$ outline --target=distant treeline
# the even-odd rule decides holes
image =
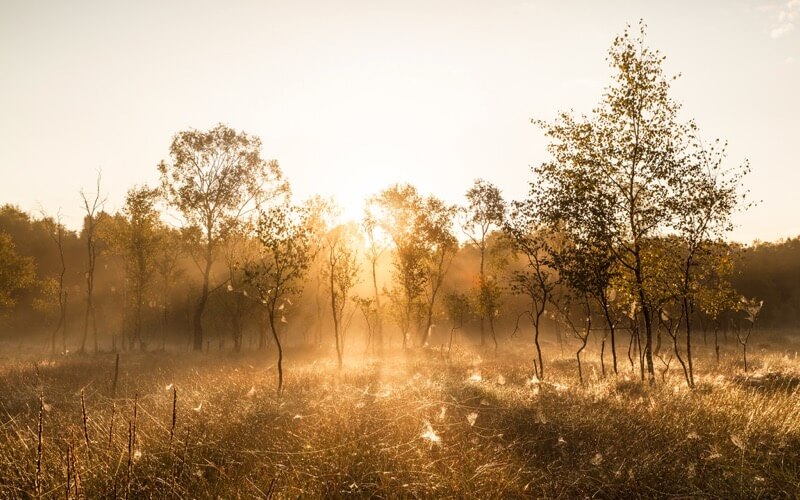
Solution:
[[[749,246],[741,247],[740,258],[736,260],[735,271],[732,277],[734,288],[742,294],[751,297],[756,297],[764,301],[759,320],[764,328],[800,329],[800,236],[775,242],[757,242]]]
[[[29,260],[36,275],[14,294],[16,304],[12,310],[6,310],[0,325],[0,335],[4,340],[46,342],[48,334],[58,321],[58,301],[54,287],[61,269],[59,253],[52,236],[54,222],[36,214],[28,214],[13,205],[0,206],[0,234],[8,235],[18,255]],[[800,237],[773,242],[757,242],[751,245],[732,245],[736,255],[731,279],[737,294],[765,300],[759,319],[761,328],[794,329],[800,325]],[[145,319],[146,342],[157,348],[164,338],[170,343],[190,343],[191,319],[200,278],[189,256],[183,255],[180,260],[166,297],[168,307],[164,307],[165,288],[160,287],[148,298]],[[111,335],[120,335],[125,327],[123,320],[126,296],[124,263],[109,243],[101,237],[98,243],[98,261],[95,285],[98,320],[103,336],[103,349],[110,349]],[[86,300],[87,244],[85,231],[65,231],[62,236],[67,273],[64,277],[67,294],[67,331],[72,350],[83,332]],[[296,327],[299,341],[329,340],[319,338],[323,330],[331,327],[326,303],[317,311],[317,302],[326,300],[321,291],[325,284],[311,275],[305,287],[306,302],[293,313],[305,323]],[[458,289],[469,290],[476,278],[474,270],[478,270],[480,255],[474,244],[468,242],[461,246],[454,260],[446,288],[449,292]],[[219,342],[232,346],[229,322],[230,294],[225,287],[211,296],[207,321],[211,326],[211,338],[217,348]],[[248,300],[247,314],[242,314],[247,334],[245,342],[258,336],[258,301]],[[512,317],[517,300],[510,296],[502,309]],[[479,318],[469,317],[465,326],[467,330],[476,328]],[[513,317],[498,319],[498,324],[513,328]],[[218,273],[224,281],[224,273],[221,265]],[[162,228],[163,231],[178,233],[175,229]],[[317,325],[317,312],[323,322]],[[388,269],[382,272],[388,277]]]

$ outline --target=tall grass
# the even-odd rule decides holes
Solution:
[[[39,364],[10,359],[0,363],[0,498],[113,497],[143,498],[376,496],[537,497],[651,497],[655,496],[794,497],[800,494],[800,364],[795,357],[761,352],[750,361],[756,373],[744,374],[732,349],[717,367],[713,354],[698,360],[697,389],[689,390],[677,370],[669,371],[655,388],[641,383],[638,373],[602,376],[599,359],[584,356],[584,384],[578,384],[575,359],[550,360],[547,380],[534,379],[530,353],[515,347],[495,355],[454,349],[448,362],[433,351],[397,353],[387,358],[349,359],[340,373],[332,356],[316,359],[290,351],[284,395],[275,399],[275,368],[264,355],[123,354],[116,377],[113,354],[40,360]]]

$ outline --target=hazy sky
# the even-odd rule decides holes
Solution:
[[[17,203],[23,210],[63,210],[67,224],[76,228],[81,218],[79,189],[92,189],[96,172],[101,169],[109,210],[117,210],[131,185],[157,182],[156,164],[166,156],[173,133],[188,128],[206,129],[220,122],[262,137],[264,158],[278,158],[298,197],[334,193],[348,215],[359,216],[362,199],[396,181],[412,182],[421,190],[458,203],[474,178],[482,177],[499,185],[509,199],[525,196],[532,166],[546,159],[545,140],[529,119],[554,117],[559,109],[589,111],[610,79],[604,56],[614,36],[642,17],[649,25],[649,43],[667,56],[666,71],[684,74],[673,87],[673,96],[683,104],[684,117],[697,119],[704,137],[728,139],[731,163],[750,159],[753,173],[746,181],[753,199],[764,201],[738,218],[733,238],[770,240],[800,234],[800,164],[800,0],[652,1],[378,1],[83,1],[1,0],[0,19],[0,203]]]

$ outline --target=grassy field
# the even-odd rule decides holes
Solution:
[[[726,346],[720,366],[699,347],[697,390],[688,390],[676,362],[654,388],[641,383],[622,352],[619,375],[602,377],[598,361],[587,354],[587,383],[578,385],[576,364],[568,350],[560,360],[557,346],[549,346],[545,381],[532,380],[531,346],[520,343],[503,346],[498,354],[458,349],[448,363],[437,350],[390,353],[381,358],[348,359],[339,373],[329,353],[290,350],[287,355],[285,394],[276,398],[274,353],[157,353],[121,355],[117,387],[113,389],[115,358],[113,354],[48,358],[25,353],[0,357],[0,498],[43,497],[220,498],[377,496],[382,497],[715,497],[797,497],[800,493],[800,362],[790,341],[778,339],[753,347],[751,374],[743,375],[735,345]]]

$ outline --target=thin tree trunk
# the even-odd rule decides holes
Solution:
[[[63,317],[62,336],[62,352],[66,354],[67,350],[67,345],[66,341],[67,335],[67,312],[68,296],[68,292],[65,290],[63,293],[63,307],[61,313]]]
[[[383,336],[382,323],[380,297],[377,281],[376,269],[377,257],[371,258],[372,275],[372,279],[375,297],[376,309],[375,335],[379,351],[383,352],[383,345],[384,341]]]
[[[540,309],[536,309],[536,314],[533,318],[534,334],[534,340],[537,353],[538,365],[538,377],[540,380],[544,380],[543,358],[542,354],[541,347],[539,340],[541,318],[544,307]]]
[[[586,329],[581,339],[583,343],[576,353],[576,356],[578,364],[579,380],[582,386],[584,380],[582,374],[582,365],[580,356],[582,351],[584,350],[588,342],[591,331],[591,315],[587,304],[587,314]]]
[[[649,377],[650,384],[655,385],[655,376],[652,349],[652,329],[651,312],[648,307],[643,307],[643,314],[645,321],[645,325],[646,341],[644,354],[647,365],[647,369]]]
[[[635,365],[633,359],[633,350],[634,346],[635,334],[633,330],[631,330],[631,334],[630,335],[628,351],[627,351],[632,373],[635,373]]]
[[[639,359],[641,381],[644,382],[646,374],[645,375],[644,354],[642,348],[641,337],[641,333],[638,327],[636,330],[636,342],[638,361]]]
[[[694,389],[693,365],[691,343],[691,320],[692,304],[685,296],[683,300],[684,307],[686,330],[686,345],[687,353],[688,375],[687,381],[690,387]]]
[[[55,355],[56,349],[56,342],[57,334],[61,329],[63,325],[64,319],[62,299],[61,296],[59,298],[61,311],[59,313],[59,319],[55,329],[54,329],[52,333],[51,344],[51,354]]]
[[[334,262],[333,255],[334,249],[331,245],[330,264],[329,282],[331,293],[331,309],[334,325],[335,344],[337,356],[338,369],[341,370],[343,365],[343,352],[342,340],[340,334],[340,312],[337,305],[335,288],[334,271]]]
[[[282,364],[283,358],[282,345],[274,322],[275,310],[275,300],[273,299],[270,304],[269,315],[269,323],[273,338],[276,343],[278,351],[277,369],[278,371],[278,382],[277,391],[279,397],[281,395],[283,387],[283,375]]]
[[[667,326],[670,330],[670,335],[673,341],[673,347],[675,355],[682,367],[687,385],[691,388],[694,386],[691,380],[689,370],[686,363],[683,359],[679,351],[678,333],[679,329],[679,324],[673,333],[671,326]]]
[[[610,334],[610,339],[612,356],[613,370],[615,375],[618,374],[617,361],[616,347],[615,336],[615,325],[613,320],[607,302],[604,296],[601,302],[608,327]],[[605,336],[603,341],[605,344]]]
[[[485,245],[482,240],[480,247],[480,254],[479,281],[480,285],[479,286],[483,287],[485,278],[484,274],[485,250]],[[480,330],[481,346],[485,346],[485,312],[481,307],[480,326]],[[480,289],[478,293],[481,293]]]
[[[615,328],[613,324],[610,327],[610,336],[611,346],[612,358],[614,374],[616,375],[618,374],[617,359],[616,347],[615,334]]]
[[[203,337],[202,318],[209,294],[209,285],[211,265],[211,253],[209,249],[206,258],[206,264],[203,275],[203,282],[201,294],[194,313],[193,326],[193,349],[196,351],[202,351],[203,347]]]
[[[606,374],[604,355],[605,354],[606,336],[604,335],[601,341],[601,352],[600,356],[601,364],[601,372],[603,377],[605,378]]]
[[[653,338],[653,333],[651,311],[645,296],[644,285],[644,281],[642,269],[640,241],[635,241],[634,246],[635,267],[634,271],[639,300],[641,305],[645,328],[645,346],[644,355],[647,365],[647,369],[649,377],[649,381],[651,385],[655,384],[655,377],[652,348]],[[636,226],[632,222],[632,228]]]
[[[746,374],[748,372],[748,368],[746,352],[746,343],[742,345],[743,349],[743,354],[744,370]]]

